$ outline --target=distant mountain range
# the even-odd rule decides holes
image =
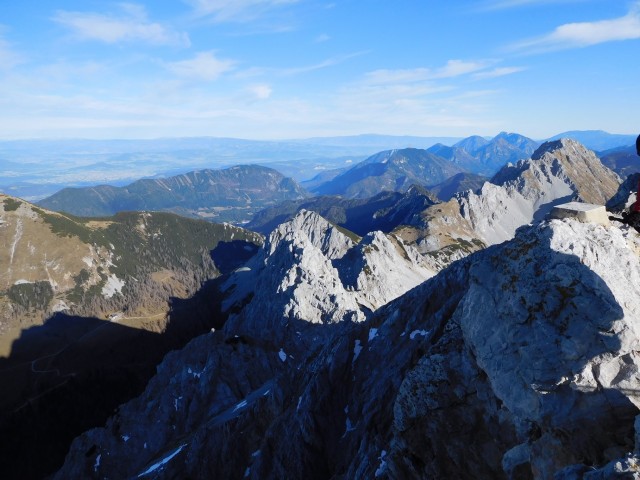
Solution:
[[[619,147],[601,152],[600,153],[600,157],[603,163],[624,178],[630,175],[640,172],[640,158],[637,154],[635,145],[624,147]]]
[[[97,140],[75,139],[0,141],[0,157],[4,168],[0,169],[0,191],[32,201],[37,201],[67,187],[82,187],[103,184],[122,186],[141,178],[163,178],[199,169],[219,169],[242,164],[257,164],[273,168],[299,182],[309,180],[322,171],[349,167],[380,151],[407,148],[429,149],[437,144],[443,146],[461,148],[468,152],[474,151],[493,139],[489,137],[435,137],[374,135],[339,136],[289,140],[268,141],[210,137],[166,138],[143,140]],[[589,148],[599,152],[617,147],[628,146],[634,143],[633,135],[620,135],[599,131],[575,131],[557,135],[576,139]],[[478,171],[472,168],[468,171],[490,176],[497,171]],[[464,157],[451,159],[463,166]],[[442,157],[448,155],[432,151]],[[539,144],[545,139],[535,139]]]
[[[461,167],[468,172],[485,175],[492,175],[507,163],[529,158],[540,143],[518,134],[502,132],[490,140],[477,136],[468,137],[450,147],[439,144],[432,146],[427,150],[441,156]]]
[[[492,174],[507,163],[529,158],[539,143],[517,134],[503,132],[489,141],[480,137],[471,137],[449,147],[438,143],[426,150],[409,148],[384,151],[370,157],[323,183],[313,185],[310,189],[313,193],[321,195],[338,195],[350,198],[363,198],[370,197],[382,191],[404,191],[412,185],[433,186],[446,181],[456,175],[467,173],[487,175]],[[445,188],[446,194],[449,198],[456,191],[451,185]],[[471,185],[477,188],[479,180],[476,176]],[[463,182],[463,177],[458,177],[457,181]]]
[[[236,166],[221,170],[202,170],[163,179],[146,179],[137,181],[125,187],[100,186],[81,188],[67,188],[39,202],[40,206],[57,211],[63,211],[74,215],[91,217],[112,215],[120,211],[169,211],[190,217],[207,219],[214,221],[231,221],[238,222],[247,221],[256,211],[283,201],[301,199],[308,195],[295,181],[270,168],[253,165],[247,166]]]
[[[440,143],[433,144],[426,149],[410,148],[384,150],[359,161],[345,156],[327,166],[347,165],[322,171],[304,183],[306,190],[295,181],[268,167],[255,165],[236,166],[219,170],[205,169],[168,177],[139,180],[122,187],[107,185],[64,189],[40,202],[43,207],[82,216],[108,216],[120,211],[160,210],[173,212],[188,217],[239,223],[246,223],[260,210],[290,200],[303,200],[311,194],[322,196],[336,195],[345,198],[371,198],[384,191],[404,192],[413,185],[428,188],[442,200],[448,200],[461,191],[479,189],[485,180],[507,164],[530,158],[540,142],[515,133],[502,132],[493,138],[473,136],[462,139],[450,146]],[[349,148],[376,144],[403,145],[409,143],[426,145],[436,140],[453,140],[434,137],[397,137],[364,135],[360,136],[302,140],[279,143],[245,141],[230,139],[186,139],[162,140],[158,148],[214,145],[231,151],[235,149],[274,148],[278,145],[283,149],[283,160],[271,161],[284,171],[301,173],[309,168],[310,163],[290,161],[289,145],[294,150],[316,143],[323,146],[340,144]],[[604,163],[624,176],[637,170],[640,164],[632,147],[620,146],[602,153]],[[609,134],[601,131],[576,131],[563,134],[567,137],[585,138],[588,145],[603,146],[634,142],[634,136]],[[127,147],[152,148],[150,141],[123,141],[110,147],[116,150]],[[90,149],[103,145],[86,141],[78,143]],[[21,142],[7,144],[17,149],[26,148]],[[0,142],[0,151],[8,146]],[[104,169],[113,168],[105,163]]]
[[[405,192],[383,192],[370,198],[360,199],[347,199],[334,196],[322,196],[301,200],[284,202],[276,206],[265,209],[255,215],[245,228],[267,235],[280,224],[290,220],[301,210],[309,210],[317,213],[331,222],[363,236],[372,231],[379,230],[388,233],[400,225],[408,222],[412,216],[439,202],[430,192],[421,187],[413,185]]]
[[[585,131],[567,131],[546,139],[550,141],[558,140],[562,138],[569,138],[577,141],[588,148],[595,151],[600,152],[618,147],[627,146],[635,144],[637,134],[629,135],[617,134],[613,134],[600,130],[589,130]]]
[[[349,198],[363,198],[370,197],[382,191],[404,191],[414,184],[422,185],[439,183],[456,174],[463,172],[464,170],[443,158],[424,150],[409,148],[405,149],[384,151],[372,156],[329,181],[315,188],[312,192],[322,195],[340,195]]]

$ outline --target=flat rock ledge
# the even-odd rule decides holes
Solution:
[[[549,214],[549,218],[554,219],[572,218],[583,223],[595,223],[603,225],[609,225],[608,215],[604,206],[579,202],[571,202],[559,205],[558,205],[553,208]]]

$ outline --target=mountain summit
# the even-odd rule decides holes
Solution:
[[[404,191],[414,184],[426,186],[437,184],[456,174],[465,170],[447,160],[426,150],[408,148],[406,149],[383,151],[368,158],[342,174],[316,188],[315,193],[323,195],[339,195],[349,198],[359,198],[370,197],[382,191]]]
[[[505,166],[477,192],[468,191],[458,195],[448,202],[430,207],[409,227],[404,229],[403,238],[417,238],[422,251],[435,251],[453,245],[461,245],[461,239],[468,243],[470,238],[487,245],[499,243],[512,238],[520,226],[543,219],[553,206],[571,201],[579,201],[604,205],[617,191],[621,181],[615,173],[603,165],[595,154],[574,140],[563,139],[541,145],[529,159]]]
[[[331,224],[314,212],[302,210],[291,220],[279,226],[270,234],[262,250],[244,267],[230,277],[223,288],[230,295],[223,303],[224,310],[240,312],[228,320],[225,330],[229,335],[239,334],[248,338],[268,338],[278,331],[278,325],[298,325],[298,331],[308,324],[330,324],[345,321],[360,322],[371,312],[435,274],[435,268],[412,247],[393,235],[386,235],[381,232],[373,232],[361,239]]]

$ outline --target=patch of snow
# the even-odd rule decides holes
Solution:
[[[413,330],[410,335],[410,339],[413,340],[419,335],[424,336],[426,336],[431,332],[427,330]]]
[[[248,404],[247,400],[244,400],[242,401],[236,405],[233,411],[234,412],[238,410],[247,406]]]
[[[120,293],[125,285],[124,281],[119,279],[114,273],[108,279],[102,290],[102,295],[107,298],[110,298],[117,293]]]
[[[347,434],[351,432],[356,430],[354,426],[351,422],[348,416],[346,419],[346,421],[345,432],[343,436],[343,437]]]
[[[20,279],[15,282],[14,281],[14,285],[28,284],[35,283],[33,282],[28,280],[22,279]]]
[[[376,328],[371,328],[369,332],[368,341],[371,342],[377,335],[378,329]]]
[[[64,311],[69,310],[69,306],[62,300],[60,300],[52,307],[52,311],[55,312],[60,312]]]
[[[284,362],[286,361],[287,357],[287,356],[283,349],[281,348],[278,354],[281,361]]]
[[[127,435],[122,435],[121,437],[124,442],[126,443],[131,437]]]
[[[155,471],[167,463],[182,451],[182,450],[187,444],[183,444],[167,456],[158,462],[154,464],[145,471],[138,475],[138,478],[145,476]]]
[[[251,454],[252,457],[256,457],[260,455],[261,453],[261,451],[259,450],[256,451]]]
[[[375,478],[379,477],[385,472],[386,468],[386,462],[385,458],[387,454],[386,450],[382,450],[381,453],[380,457],[377,458],[381,461],[379,466],[375,472]]]
[[[302,401],[302,396],[300,396],[298,400],[297,406],[296,408],[296,412],[299,411],[300,406]]]
[[[247,267],[240,267],[233,272],[235,273],[242,272],[246,272],[251,271],[251,268]]]
[[[363,348],[359,339],[356,339],[355,342],[354,349],[354,353],[352,361],[352,364],[356,361]]]
[[[94,472],[98,472],[97,471],[100,465],[101,459],[101,454],[98,454],[96,458],[96,460],[94,466]]]
[[[246,469],[244,474],[244,478],[248,478],[250,475],[250,471],[251,471],[250,467],[246,467],[248,468]]]

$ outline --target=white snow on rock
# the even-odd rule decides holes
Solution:
[[[378,467],[375,472],[375,477],[377,478],[381,476],[385,473],[387,465],[385,458],[387,454],[386,450],[382,450],[380,455],[379,457],[380,463]]]
[[[173,451],[168,455],[161,460],[155,463],[146,470],[137,476],[139,478],[146,476],[154,472],[173,459],[177,455],[179,454],[186,445],[187,444],[183,444]]]
[[[415,330],[410,333],[410,339],[413,340],[418,336],[427,336],[430,332],[427,330]]]
[[[355,341],[353,355],[352,364],[356,361],[360,354],[363,348],[359,339],[356,339]]]
[[[235,406],[233,410],[234,412],[243,408],[247,406],[248,405],[248,401],[247,400],[243,400]]]
[[[124,280],[120,280],[114,273],[108,277],[106,282],[102,290],[102,295],[107,298],[110,298],[117,293],[120,293],[125,285]]]
[[[368,337],[368,341],[371,342],[377,335],[378,329],[376,328],[371,328],[369,331]]]
[[[279,357],[282,362],[285,362],[287,358],[287,355],[282,348],[281,348],[278,354]]]

